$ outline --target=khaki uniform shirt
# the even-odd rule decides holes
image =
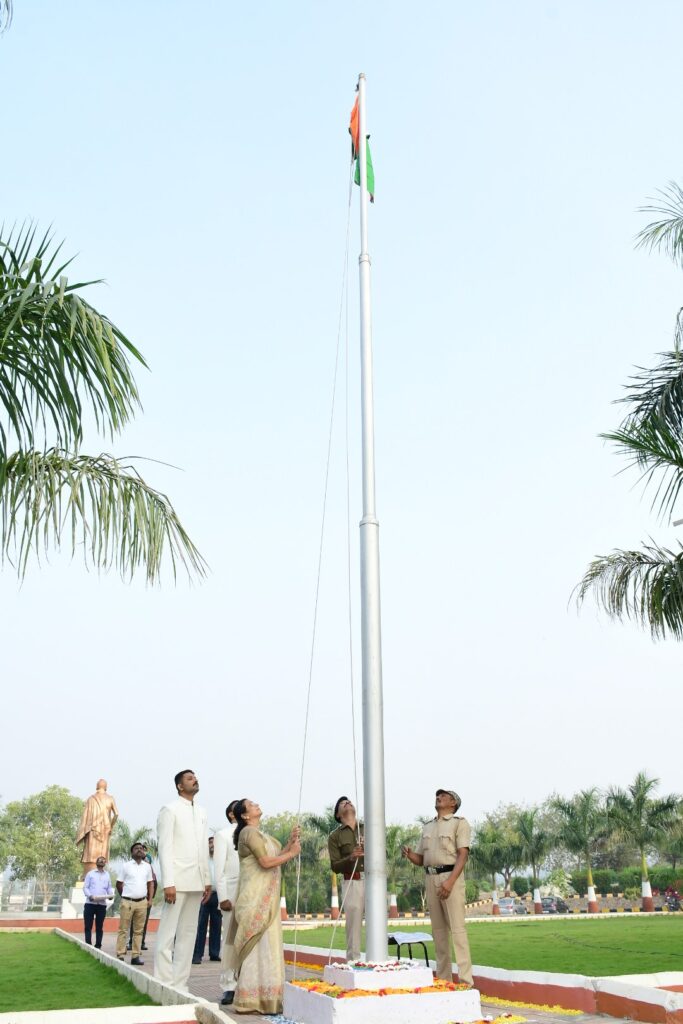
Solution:
[[[356,847],[358,842],[356,832],[349,825],[341,824],[328,836],[328,848],[332,872],[339,873],[363,872],[364,868],[364,862],[363,857],[358,858],[357,864],[352,852]]]
[[[416,853],[423,855],[423,867],[434,867],[455,864],[457,851],[463,848],[469,848],[471,844],[471,827],[466,819],[453,815],[449,815],[441,818],[435,818],[425,825]],[[464,883],[464,871],[456,881]]]

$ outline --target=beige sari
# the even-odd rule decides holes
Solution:
[[[238,844],[240,863],[240,880],[231,929],[234,935],[234,969],[239,976],[232,1009],[238,1012],[281,1013],[284,982],[284,964],[280,912],[280,868],[263,869],[256,858],[266,856],[277,856],[281,849],[279,842],[252,826],[247,826],[240,833]]]

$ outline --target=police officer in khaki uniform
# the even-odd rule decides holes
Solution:
[[[365,898],[363,837],[357,820],[355,807],[345,795],[337,800],[334,810],[334,817],[341,824],[328,836],[328,848],[332,871],[343,876],[342,894],[346,925],[346,961],[354,961],[360,958],[362,922],[363,918]]]
[[[431,920],[436,956],[437,978],[452,981],[452,967],[449,936],[453,938],[459,981],[471,986],[473,982],[471,957],[465,925],[465,888],[464,869],[468,858],[471,841],[470,824],[463,818],[455,816],[462,802],[456,791],[437,789],[435,806],[437,817],[425,825],[417,852],[404,845],[402,852],[413,864],[424,867],[426,874],[426,897]]]

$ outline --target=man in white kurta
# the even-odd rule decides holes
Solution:
[[[233,840],[236,823],[233,811],[239,800],[232,800],[226,809],[227,826],[216,833],[214,839],[214,864],[217,896],[220,908],[223,912],[223,941],[220,982],[223,989],[222,1005],[230,1005],[233,1001],[237,981],[234,969],[230,966],[231,952],[228,939],[239,882],[239,857]]]
[[[208,858],[208,831],[207,812],[193,801],[199,789],[199,783],[193,771],[185,770],[175,776],[178,799],[160,809],[157,825],[158,849],[164,900],[156,942],[154,964],[154,977],[181,990],[187,990],[191,967],[200,904],[208,900],[212,890]]]

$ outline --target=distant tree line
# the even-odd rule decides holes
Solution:
[[[467,897],[470,902],[494,886],[522,896],[542,882],[583,895],[591,885],[599,893],[634,891],[647,879],[656,888],[664,889],[683,878],[683,801],[677,794],[657,795],[658,780],[640,772],[629,786],[584,790],[566,799],[555,795],[532,808],[514,804],[501,805],[474,825],[474,837],[466,873]],[[55,882],[71,887],[80,875],[81,865],[74,841],[83,803],[63,787],[51,786],[39,793],[8,804],[0,812],[0,871],[9,868],[11,879],[34,879],[45,894]],[[326,839],[337,823],[329,806],[322,815],[303,814],[301,860],[288,863],[282,872],[282,888],[290,913],[320,913],[330,908],[332,891],[339,883],[330,868]],[[399,910],[424,910],[424,874],[401,856],[401,847],[418,843],[422,821],[407,825],[391,823],[387,828],[387,871],[389,892],[396,894]],[[142,840],[155,850],[154,831],[145,825],[135,830],[120,818],[112,834],[111,861],[127,859],[132,841]],[[284,843],[297,817],[286,812],[263,820],[263,828]]]

